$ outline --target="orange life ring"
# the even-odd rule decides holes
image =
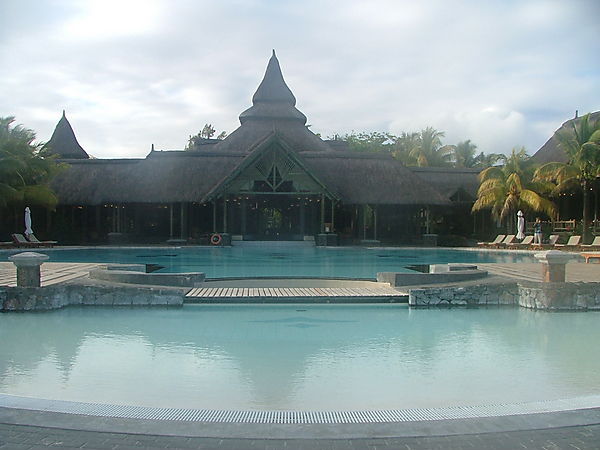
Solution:
[[[220,234],[216,233],[211,235],[210,241],[212,245],[219,245],[222,241],[222,237]]]

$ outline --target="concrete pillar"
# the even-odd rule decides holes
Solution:
[[[566,282],[566,265],[573,257],[571,254],[555,250],[545,251],[534,255],[542,264],[542,276],[543,282]]]
[[[8,260],[14,263],[17,268],[17,286],[22,287],[40,287],[41,281],[40,267],[43,262],[49,259],[47,255],[34,252],[24,252],[9,257]]]

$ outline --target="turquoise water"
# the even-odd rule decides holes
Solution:
[[[49,255],[51,262],[99,262],[153,264],[161,266],[160,272],[204,272],[208,278],[239,277],[290,277],[375,278],[377,273],[385,271],[410,272],[409,266],[416,265],[461,262],[473,263],[482,262],[534,262],[533,256],[514,252],[486,252],[445,249],[426,249],[404,248],[384,249],[351,247],[329,248],[316,247],[313,245],[266,243],[236,246],[231,247],[145,248],[132,249],[108,248],[39,250]],[[4,252],[0,257],[5,260],[13,252]]]
[[[598,313],[540,313],[519,309],[451,309],[412,310],[400,305],[188,305],[178,309],[76,308],[33,314],[0,314],[0,393],[64,400],[170,407],[224,409],[343,410],[408,408],[520,402],[600,394],[600,330]]]

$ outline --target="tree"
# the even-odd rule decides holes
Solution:
[[[396,138],[394,135],[386,132],[362,132],[358,133],[354,131],[341,136],[335,135],[332,137],[328,137],[328,139],[335,139],[347,142],[350,150],[364,152],[389,152]]]
[[[12,205],[35,205],[53,209],[59,201],[48,185],[52,177],[64,166],[56,163],[55,158],[48,149],[44,148],[43,143],[34,143],[36,135],[32,130],[25,128],[21,125],[12,126],[15,117],[0,118],[0,207],[6,207]]]
[[[543,165],[535,173],[535,180],[555,182],[552,196],[567,191],[581,190],[583,199],[582,211],[583,229],[583,241],[588,243],[590,238],[589,221],[589,191],[593,188],[594,182],[600,175],[600,120],[592,121],[588,113],[578,121],[573,121],[570,130],[565,130],[556,134],[559,141],[559,146],[564,150],[568,157],[568,163],[552,162]]]
[[[416,160],[418,166],[451,166],[455,159],[453,146],[449,145],[442,146],[441,138],[446,134],[431,127],[427,127],[419,133],[419,141],[415,148],[412,149],[410,156]]]
[[[414,149],[417,148],[420,143],[420,135],[416,132],[403,132],[395,139],[394,147],[391,154],[406,165],[417,165],[417,160],[414,156]]]
[[[492,153],[486,154],[482,152],[475,157],[475,163],[474,167],[478,167],[485,168],[490,167],[496,165],[500,161],[501,161],[506,157],[502,154]]]
[[[475,151],[478,147],[469,140],[458,142],[454,148],[455,160],[455,166],[460,167],[471,168],[477,166],[477,159],[475,155]]]
[[[553,203],[539,194],[549,192],[550,188],[547,183],[533,181],[533,165],[524,148],[519,149],[513,149],[511,155],[504,158],[504,166],[494,166],[484,169],[479,175],[480,186],[477,195],[477,199],[472,208],[472,212],[490,209],[493,217],[500,220],[504,220],[509,217],[508,225],[509,229],[513,224],[515,214],[519,210],[540,212],[552,217],[556,214],[556,209]]]
[[[200,145],[204,142],[212,139],[216,132],[215,128],[211,124],[207,123],[198,134],[189,137],[189,140],[185,150],[189,150],[194,149]],[[215,138],[218,140],[224,140],[227,136],[227,132],[223,131]]]

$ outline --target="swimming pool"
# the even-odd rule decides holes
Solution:
[[[526,402],[600,394],[600,361],[598,313],[577,314],[539,313],[521,309],[446,309],[412,310],[400,305],[189,305],[176,309],[149,309],[73,308],[33,314],[0,314],[0,393],[76,401],[182,408],[269,410],[364,410]]]
[[[410,248],[314,247],[314,244],[265,242],[261,243],[240,243],[231,247],[186,247],[124,248],[40,249],[36,250],[50,256],[50,262],[98,262],[152,264],[162,267],[158,271],[167,273],[186,272],[204,272],[208,278],[255,277],[314,277],[375,279],[377,272],[393,271],[398,272],[411,272],[410,266],[451,263],[504,262],[535,262],[532,255],[519,252],[499,252],[446,249]],[[1,255],[3,260],[17,251],[5,252]]]

